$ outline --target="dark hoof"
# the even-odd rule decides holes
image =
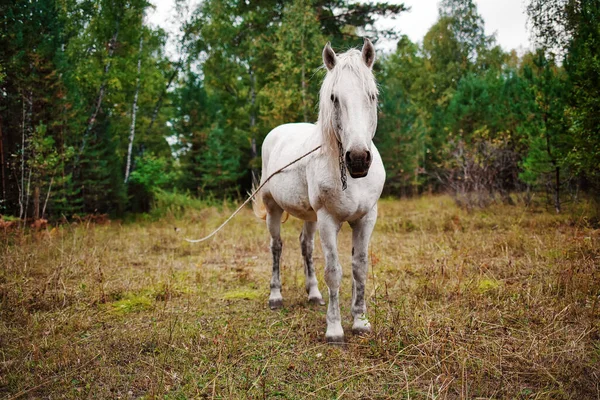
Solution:
[[[337,336],[327,337],[326,335],[326,340],[329,345],[334,345],[341,346],[345,344],[344,340],[344,336]]]
[[[359,336],[363,336],[367,335],[371,333],[371,326],[367,327],[352,328],[352,333],[355,335]]]
[[[275,310],[280,309],[283,307],[283,300],[281,299],[277,299],[275,300],[269,300],[269,306],[271,310]]]
[[[353,334],[358,335],[367,335],[371,333],[372,329],[371,325],[367,319],[365,318],[356,318],[352,327],[352,330]]]
[[[308,300],[309,304],[319,305],[321,306],[325,305],[325,301],[321,298],[309,298]]]

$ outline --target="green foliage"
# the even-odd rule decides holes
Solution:
[[[566,100],[565,123],[570,141],[561,154],[560,162],[573,170],[584,185],[596,191],[600,190],[600,133],[598,129],[600,120],[600,84],[599,80],[600,64],[599,60],[600,48],[600,1],[596,0],[585,1],[575,0],[530,0],[528,11],[532,25],[533,32],[538,43],[545,52],[563,57],[568,87],[564,94]]]
[[[382,61],[381,83],[382,87],[381,117],[377,142],[381,144],[382,154],[388,173],[388,190],[398,194],[419,192],[424,185],[445,185],[439,178],[444,172],[448,158],[448,142],[460,136],[468,141],[474,132],[488,127],[494,118],[493,132],[505,131],[509,121],[505,121],[498,104],[508,104],[510,100],[502,93],[504,77],[502,72],[505,56],[499,48],[494,45],[494,38],[485,35],[483,22],[474,3],[469,0],[448,0],[441,3],[439,20],[430,29],[421,44],[413,44],[406,36],[400,39],[395,53]],[[490,109],[495,110],[492,117],[489,113]]]
[[[151,208],[152,202],[159,191],[168,190],[173,190],[177,181],[178,171],[173,167],[173,163],[168,159],[164,157],[158,157],[150,153],[137,157],[134,163],[134,168],[130,175],[128,186],[129,199],[128,200],[129,206],[133,212],[148,212]]]
[[[380,99],[380,118],[378,126],[378,133],[375,140],[381,153],[387,173],[387,190],[393,193],[415,193],[423,182],[421,171],[426,153],[425,145],[426,133],[426,122],[429,117],[427,111],[421,107],[423,99],[422,87],[428,84],[422,73],[425,61],[423,57],[419,55],[419,47],[404,36],[400,40],[395,53],[381,61],[380,83],[382,88]]]
[[[521,166],[523,169],[519,176],[525,183],[533,186],[538,185],[542,185],[546,182],[543,180],[552,170],[552,166],[551,159],[546,149],[546,142],[544,138],[540,136],[534,136],[528,139],[530,139],[527,157],[523,159]]]
[[[442,0],[439,7],[440,21],[448,36],[446,40],[450,40],[454,39],[456,61],[460,63],[463,68],[485,68],[489,67],[484,61],[487,55],[494,43],[494,37],[485,35],[483,18],[478,13],[477,7],[473,0]]]
[[[286,5],[283,11],[282,23],[275,34],[276,42],[274,55],[279,66],[272,72],[269,80],[259,94],[259,102],[263,105],[260,109],[261,117],[264,122],[274,126],[292,122],[304,122],[317,121],[317,110],[314,105],[318,103],[319,79],[311,78],[321,64],[320,52],[327,39],[321,34],[319,21],[312,2],[308,0],[295,0]]]
[[[216,118],[219,105],[216,98],[210,98],[199,75],[191,71],[187,71],[186,78],[186,84],[177,89],[172,95],[175,108],[174,116],[170,121],[177,139],[174,149],[178,153],[181,166],[181,170],[186,172],[180,175],[179,187],[192,192],[196,195],[200,195],[202,184],[202,174],[200,163],[207,148],[207,140],[212,121]]]
[[[570,130],[574,143],[568,155],[567,161],[570,166],[587,180],[596,190],[600,190],[600,18],[600,0],[582,1],[580,7],[570,14],[569,24],[573,30],[573,37],[569,45],[565,63],[565,68],[572,86],[569,98],[568,116],[570,120]]]
[[[90,139],[79,162],[79,175],[75,176],[76,181],[81,184],[79,201],[81,201],[81,209],[94,213],[107,213],[119,215],[125,211],[127,199],[125,186],[123,182],[123,160],[117,155],[118,138],[112,137],[110,129],[104,128],[98,136]]]
[[[237,182],[245,172],[240,167],[242,155],[240,149],[240,140],[243,136],[243,132],[233,132],[233,134],[239,134],[238,138],[228,136],[223,129],[215,128],[208,134],[207,143],[207,148],[200,161],[199,166],[202,175],[201,182],[202,191],[204,194],[217,191],[226,195],[234,195],[238,189]]]
[[[172,169],[171,165],[167,159],[163,157],[157,157],[152,154],[144,154],[143,156],[136,159],[136,169],[131,173],[130,182],[139,186],[148,194],[153,194],[160,190],[171,188],[176,177],[176,173]]]
[[[127,209],[126,189],[122,183],[124,170],[122,166],[127,150],[127,136],[136,75],[137,47],[141,36],[145,44],[141,57],[142,67],[138,120],[138,134],[134,149],[134,155],[149,151],[162,157],[172,157],[165,138],[168,134],[165,123],[169,114],[167,108],[153,116],[156,100],[165,89],[165,82],[171,63],[164,57],[165,33],[142,25],[143,15],[149,4],[144,0],[103,0],[99,2],[41,0],[32,3],[19,1],[1,6],[0,19],[5,29],[0,37],[0,61],[7,78],[1,81],[2,132],[3,150],[14,162],[3,166],[3,197],[7,197],[14,213],[37,216],[44,200],[39,198],[45,189],[49,190],[48,213],[55,217],[77,213],[104,212],[118,213]],[[157,122],[152,130],[147,129],[151,118]]]
[[[566,154],[569,152],[570,140],[565,122],[566,92],[566,83],[564,73],[561,68],[557,67],[553,59],[547,58],[543,51],[538,51],[533,57],[533,64],[525,66],[525,77],[529,82],[529,89],[534,100],[532,112],[539,116],[531,128],[525,130],[526,135],[524,139],[527,143],[527,151],[522,162],[523,172],[520,176],[526,183],[534,185],[539,184],[544,185],[548,180],[553,181],[547,177],[559,173],[566,166],[564,162]],[[560,190],[560,180],[554,179],[553,185],[555,190]]]

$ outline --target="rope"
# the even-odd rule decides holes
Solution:
[[[319,145],[317,147],[286,165],[273,173],[257,188],[251,194],[237,210],[214,231],[208,235],[200,239],[184,239],[188,242],[193,243],[197,243],[202,242],[207,240],[213,236],[217,233],[234,217],[239,213],[243,207],[247,205],[249,201],[253,199],[260,190],[272,177],[281,172],[290,166],[301,160],[314,152],[322,147]]]

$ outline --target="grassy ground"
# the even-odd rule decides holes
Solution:
[[[0,248],[0,396],[70,398],[383,398],[554,398],[587,399],[600,397],[600,232],[584,217],[590,213],[582,206],[557,216],[543,210],[515,206],[496,206],[470,213],[459,210],[448,197],[430,197],[414,200],[380,201],[380,217],[372,240],[368,295],[369,315],[375,331],[368,337],[353,337],[350,332],[350,229],[345,225],[340,235],[344,280],[341,292],[347,344],[342,348],[325,345],[325,307],[307,305],[298,240],[301,222],[292,219],[284,225],[283,283],[284,309],[274,312],[267,307],[270,265],[266,227],[246,210],[233,220],[215,239],[205,244],[194,245],[184,242],[182,237],[199,237],[215,228],[230,212],[213,209],[188,212],[184,218],[102,226],[70,225],[47,232],[4,236]],[[327,296],[322,277],[323,261],[317,240],[316,262],[322,292]]]

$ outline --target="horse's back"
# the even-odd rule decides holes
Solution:
[[[274,153],[276,154],[281,151],[292,154],[301,152],[304,148],[303,144],[304,144],[315,136],[316,132],[316,127],[314,124],[306,123],[290,123],[288,124],[280,125],[269,132],[264,141],[262,147],[263,166],[266,157],[267,165],[270,158],[270,155]]]

